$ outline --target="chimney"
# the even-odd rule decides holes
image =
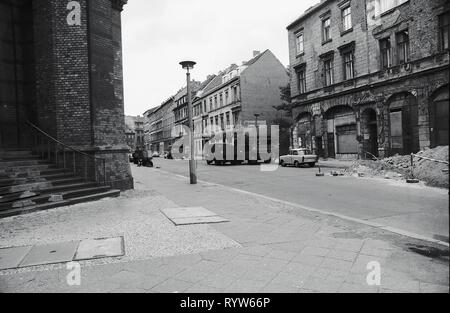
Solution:
[[[260,51],[258,51],[254,50],[253,53],[253,57],[255,57],[259,55],[260,55]]]

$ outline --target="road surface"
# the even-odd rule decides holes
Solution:
[[[373,178],[339,177],[333,177],[329,174],[332,168],[324,168],[325,177],[316,177],[317,168],[280,168],[272,172],[262,172],[259,166],[252,165],[224,166],[208,166],[204,161],[198,161],[198,176],[200,180],[223,185],[230,187],[297,204],[306,207],[384,225],[422,236],[448,242],[449,228],[448,209],[449,201],[448,190],[426,187],[422,185],[411,185],[398,181]],[[155,167],[161,170],[189,177],[188,161],[180,160],[169,160],[154,158]]]

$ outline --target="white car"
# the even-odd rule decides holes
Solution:
[[[313,154],[312,154],[310,150],[303,148],[299,148],[301,149],[294,149],[290,150],[288,155],[281,156],[279,164],[283,167],[290,166],[300,167],[302,165],[308,165],[313,168],[318,161],[318,156]]]

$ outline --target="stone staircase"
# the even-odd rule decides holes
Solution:
[[[94,182],[86,182],[83,178],[75,176],[70,170],[58,168],[53,164],[34,155],[30,151],[20,150],[0,150],[0,218],[24,214],[47,209],[101,199],[107,197],[115,197],[120,194],[120,190],[113,190],[108,186],[99,186]]]

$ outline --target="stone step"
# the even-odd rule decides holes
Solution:
[[[29,177],[7,178],[0,178],[0,187],[4,187],[16,185],[20,185],[30,183],[49,181],[53,181],[65,178],[69,178],[74,176],[73,173],[69,172],[60,172],[60,173],[35,176]]]
[[[70,199],[64,200],[60,202],[47,203],[38,205],[21,208],[10,209],[8,210],[0,211],[0,218],[4,218],[14,216],[31,213],[39,211],[46,210],[63,206],[73,205],[75,204],[98,200],[105,198],[116,197],[120,195],[120,190],[111,190],[105,192],[93,194],[91,195],[78,197]]]
[[[110,190],[110,186],[106,186],[100,187],[96,186],[94,187],[73,189],[61,192],[53,193],[42,193],[31,196],[26,197],[17,199],[7,202],[0,203],[0,211],[18,208],[25,208],[25,207],[48,203],[59,202],[70,199],[80,197],[88,196],[94,194],[102,193],[106,192]]]
[[[90,188],[96,187],[98,185],[93,182],[88,182],[90,183],[85,183],[69,184],[53,187],[46,189],[39,190],[33,191],[31,193],[35,193],[36,195],[58,193],[70,190]],[[7,194],[9,195],[0,196],[0,203],[4,203],[13,201],[18,200],[22,198],[27,198],[31,197],[26,195],[30,193],[29,191],[23,191],[22,192],[18,192]]]
[[[30,165],[20,166],[0,167],[0,173],[3,175],[10,175],[12,174],[17,175],[26,174],[32,172],[39,172],[39,173],[50,169],[54,169],[58,167],[55,165],[48,163],[45,164]]]
[[[34,160],[41,160],[41,157],[37,155],[31,155],[29,156],[0,156],[0,162],[3,161],[17,161]]]
[[[31,156],[33,155],[32,151],[28,150],[0,150],[0,158],[7,157],[26,157]]]
[[[74,177],[65,178],[59,179],[52,181],[48,181],[29,183],[18,185],[3,187],[0,188],[0,196],[4,196],[10,194],[27,191],[34,191],[47,190],[53,187],[67,185],[80,183],[84,182],[84,178]]]
[[[14,160],[0,160],[0,169],[4,169],[22,167],[26,166],[45,165],[51,165],[51,163],[47,161],[38,159],[34,159]]]

